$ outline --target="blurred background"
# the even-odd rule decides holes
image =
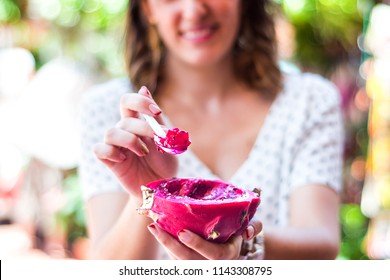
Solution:
[[[88,245],[85,228],[85,216],[77,172],[78,150],[77,109],[79,99],[90,86],[112,78],[126,75],[122,57],[123,27],[128,0],[0,0],[0,258],[61,258],[84,259]],[[390,259],[390,10],[389,1],[359,0],[274,0],[277,7],[276,19],[281,67],[286,71],[316,72],[332,80],[340,90],[346,128],[344,182],[340,220],[342,227],[342,244],[338,259]]]

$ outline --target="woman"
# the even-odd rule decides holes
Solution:
[[[343,138],[338,94],[333,85],[321,78],[312,74],[298,75],[281,74],[277,64],[274,28],[268,1],[248,0],[131,0],[129,7],[126,46],[129,80],[114,81],[98,87],[85,96],[81,110],[83,155],[80,165],[80,172],[84,193],[87,200],[88,229],[92,243],[91,258],[138,259],[150,259],[170,257],[178,259],[231,259],[248,258],[241,250],[243,244],[250,240],[263,229],[264,243],[256,241],[257,252],[249,258],[285,259],[333,259],[337,256],[339,242],[338,207],[341,184]],[[224,244],[213,244],[188,231],[183,231],[177,241],[146,217],[138,215],[135,210],[141,205],[139,186],[159,178],[184,177],[219,178],[241,187],[252,189],[260,186],[262,190],[262,201],[254,220],[243,235],[233,238]],[[189,151],[177,156],[159,152],[152,140],[153,132],[138,113],[154,116],[162,124],[188,131],[192,142]]]

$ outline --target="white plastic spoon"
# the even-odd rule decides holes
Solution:
[[[166,138],[166,133],[161,126],[156,120],[156,119],[146,114],[142,114],[143,117],[152,129],[156,135],[157,135],[162,138]]]
[[[156,119],[148,115],[144,114],[142,114],[143,117],[152,129],[154,132],[154,141],[157,146],[163,151],[167,153],[177,155],[175,154],[180,154],[186,151],[187,147],[184,148],[186,149],[177,149],[170,147],[165,146],[162,144],[166,142],[161,140],[163,140],[167,138],[167,134],[161,126],[156,120]],[[190,144],[189,140],[188,142],[188,146]],[[176,130],[171,130],[174,131]]]

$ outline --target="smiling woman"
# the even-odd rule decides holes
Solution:
[[[266,1],[211,1],[205,5],[200,1],[138,1],[132,1],[128,13],[126,40],[127,44],[126,53],[129,77],[134,87],[139,89],[143,84],[153,91],[155,87],[168,53],[174,57],[179,56],[184,64],[192,55],[213,55],[211,51],[215,49],[216,61],[212,60],[212,57],[204,58],[203,63],[209,64],[218,62],[217,57],[223,58],[226,56],[233,61],[234,67],[230,66],[239,78],[274,95],[280,90],[280,73],[276,63],[275,38],[273,20],[265,11]]]
[[[174,258],[182,259],[331,259],[336,257],[339,243],[338,212],[338,193],[341,189],[343,132],[338,93],[333,85],[316,74],[284,74],[278,69],[271,1],[245,0],[177,0],[171,1],[149,0],[131,0],[129,6],[125,44],[128,78],[113,81],[95,87],[85,95],[81,109],[82,146],[83,152],[80,164],[80,173],[88,214],[88,230],[92,243],[91,258],[138,259]],[[256,187],[262,188],[262,203],[242,235],[232,237],[222,244],[214,244],[185,228],[177,233],[178,239],[174,238],[147,217],[138,215],[136,211],[142,203],[141,186],[153,181],[179,177],[222,180],[239,187],[251,190]],[[178,127],[188,132],[191,137],[191,146],[181,155],[161,154],[153,140],[154,132],[141,115],[149,115],[166,127]],[[138,89],[147,86],[152,94]]]
[[[195,1],[143,1],[143,6],[148,22],[154,26],[161,35],[160,39],[169,51],[170,54],[174,54],[183,62],[198,64],[198,65],[215,63],[228,54],[234,43],[239,26],[240,9],[239,5],[240,1],[215,1],[211,2],[207,5],[200,4]],[[208,16],[212,11],[213,17]],[[201,22],[197,19],[204,18]]]

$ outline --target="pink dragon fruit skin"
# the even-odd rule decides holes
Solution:
[[[211,180],[192,178],[175,178],[162,180],[152,182],[142,187],[144,198],[144,202],[140,209],[138,209],[140,213],[147,214],[164,230],[177,238],[178,233],[183,229],[187,229],[201,236],[207,240],[219,243],[225,242],[232,236],[242,234],[255,212],[260,203],[260,192],[254,192],[241,189],[220,180]]]

